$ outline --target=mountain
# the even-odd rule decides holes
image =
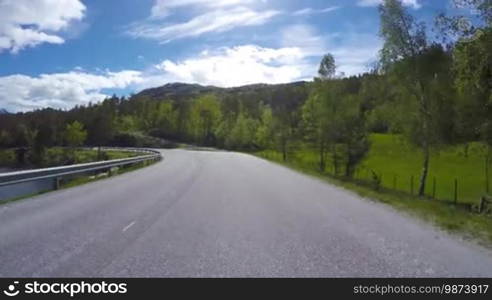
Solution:
[[[5,109],[0,108],[0,115],[5,114],[9,114],[9,112]]]
[[[253,96],[257,96],[261,95],[262,99],[275,97],[273,95],[285,93],[293,88],[304,88],[310,83],[301,81],[284,84],[254,84],[237,87],[228,88],[224,88],[213,86],[205,86],[197,84],[177,83],[171,83],[158,87],[144,90],[134,96],[135,97],[147,97],[152,99],[165,100],[175,100],[177,101],[191,99],[206,94],[214,94],[221,98],[231,96],[240,97],[244,95]]]

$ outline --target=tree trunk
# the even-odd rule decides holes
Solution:
[[[353,157],[349,154],[347,158],[347,160],[345,170],[345,177],[350,178],[352,178],[353,174],[353,166],[354,162],[353,161]]]
[[[282,157],[284,162],[288,161],[287,160],[287,143],[285,139],[283,140],[282,141]]]
[[[468,158],[469,148],[469,143],[465,143],[464,150],[464,157],[467,158]]]
[[[320,172],[324,172],[326,168],[325,153],[325,143],[323,142],[320,143],[319,156],[320,154],[319,161],[319,166]]]
[[[426,91],[424,87],[424,83],[419,80],[421,93],[420,102],[420,107],[422,118],[423,147],[423,151],[424,159],[422,171],[420,179],[419,187],[418,192],[418,196],[421,197],[425,196],[425,190],[427,177],[429,168],[430,152],[430,136],[429,132],[431,129],[429,128],[431,123],[430,120],[431,116],[430,116],[428,99],[426,96]]]
[[[338,158],[336,149],[336,145],[335,143],[332,147],[333,164],[334,166],[334,175],[335,177],[338,173]]]
[[[428,175],[429,164],[430,156],[430,151],[429,146],[427,142],[425,142],[424,149],[423,148],[424,154],[424,160],[421,177],[420,176],[420,181],[418,193],[419,196],[422,197],[425,195],[426,180]]]

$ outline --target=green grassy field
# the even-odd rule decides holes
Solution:
[[[484,195],[486,189],[483,151],[479,143],[471,143],[466,157],[464,151],[464,146],[447,147],[438,151],[433,151],[430,163],[430,171],[427,182],[426,195],[432,196],[435,182],[435,198],[454,202],[454,187],[456,178],[458,185],[457,194],[459,203],[478,204],[480,197]],[[382,177],[382,187],[409,193],[412,191],[411,183],[413,175],[413,192],[416,193],[422,166],[422,155],[420,151],[406,143],[397,135],[381,134],[375,134],[371,136],[371,150],[356,172],[356,178],[362,180],[372,180],[371,169]],[[290,163],[298,168],[317,170],[318,162],[318,154],[313,150],[304,147],[293,153],[290,159]],[[281,161],[281,154],[274,151],[262,151],[258,155],[277,161]],[[331,173],[333,169],[331,161],[328,161],[327,172]]]
[[[431,157],[429,174],[427,182],[426,195],[432,196],[435,179],[435,196],[439,199],[454,201],[455,186],[455,178],[458,184],[457,194],[458,202],[476,204],[485,193],[486,187],[484,157],[479,143],[471,143],[466,157],[464,151],[464,146],[449,147],[433,153]],[[411,192],[411,176],[414,176],[414,190],[417,189],[422,163],[422,156],[420,151],[407,145],[396,136],[392,135],[374,135],[371,151],[363,163],[364,167],[372,169],[382,175],[382,183],[384,187],[394,188],[396,176],[396,190]],[[358,174],[365,177],[364,170]]]

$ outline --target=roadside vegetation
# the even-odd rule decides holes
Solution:
[[[111,150],[99,151],[97,148],[89,149],[82,148],[70,149],[59,147],[45,148],[41,161],[31,161],[31,157],[28,154],[24,159],[23,163],[18,161],[16,151],[12,149],[0,149],[0,167],[4,167],[8,169],[25,168],[36,168],[60,166],[64,165],[86,163],[99,161],[133,157],[139,154],[138,153],[125,151]]]
[[[417,196],[417,180],[421,170],[422,157],[418,150],[412,145],[407,143],[402,136],[391,134],[372,134],[369,138],[371,146],[370,150],[362,161],[357,166],[352,177],[346,177],[342,171],[335,174],[333,159],[329,156],[325,162],[326,165],[322,173],[319,168],[319,155],[316,150],[308,146],[304,146],[292,153],[289,162],[293,165],[312,170],[322,174],[327,174],[331,176],[365,182],[373,185],[377,183],[381,188],[389,189]],[[458,204],[471,204],[478,205],[481,197],[487,193],[487,180],[484,167],[483,146],[479,143],[472,143],[467,146],[467,151],[465,155],[463,145],[451,145],[430,154],[432,163],[429,174],[429,183],[426,187],[425,194],[426,198],[432,198],[454,204],[456,198]],[[276,161],[282,161],[282,153],[274,150],[265,150],[255,153],[259,156]],[[457,193],[455,196],[455,183],[457,183]]]
[[[31,163],[43,163],[48,160],[47,149],[63,146],[72,151],[72,160],[76,159],[74,149],[80,146],[130,146],[163,147],[176,145],[167,141],[249,152],[310,172],[334,178],[349,187],[395,205],[405,207],[437,220],[447,228],[457,228],[469,231],[484,231],[490,237],[490,209],[486,200],[490,191],[489,171],[492,157],[492,3],[487,0],[453,0],[455,4],[473,10],[473,16],[436,15],[434,24],[422,24],[397,0],[384,0],[380,7],[380,33],[383,43],[379,58],[368,73],[348,78],[338,71],[334,56],[328,53],[322,59],[317,76],[313,81],[280,85],[254,85],[232,89],[201,88],[207,93],[190,93],[188,97],[159,96],[159,88],[125,98],[114,96],[100,103],[76,107],[68,111],[45,109],[32,112],[2,115],[0,119],[0,148],[27,149],[26,156]],[[8,159],[12,154],[0,154],[0,160]],[[483,209],[476,208],[485,202]],[[16,152],[18,162],[21,154]]]

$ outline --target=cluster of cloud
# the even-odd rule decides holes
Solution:
[[[108,90],[129,89],[136,91],[172,82],[182,82],[229,87],[257,83],[281,83],[311,79],[315,75],[321,56],[330,51],[335,57],[339,72],[348,75],[358,74],[366,70],[368,64],[376,58],[381,45],[377,37],[354,32],[344,32],[342,40],[335,34],[318,34],[313,26],[303,24],[286,26],[276,37],[277,47],[266,47],[253,44],[213,48],[179,59],[165,59],[141,71],[125,70],[119,72],[101,71],[93,72],[77,69],[64,73],[44,74],[37,76],[13,75],[0,77],[0,94],[1,106],[11,111],[23,111],[46,107],[67,109],[77,105],[100,101],[107,97]],[[264,0],[156,0],[149,17],[144,21],[132,24],[127,30],[132,36],[153,39],[164,43],[174,39],[197,36],[211,32],[224,32],[238,27],[260,25],[282,12],[267,9],[255,10],[247,6]],[[58,0],[56,6],[49,0],[0,0],[0,50],[7,49],[13,52],[42,43],[63,43],[63,38],[56,34],[67,28],[72,21],[82,19],[86,8],[79,0]],[[162,23],[177,11],[184,8],[189,9],[193,5],[193,18],[181,23]],[[327,7],[323,9],[304,8],[289,14],[295,16],[306,16],[334,11],[340,7]],[[359,0],[359,6],[378,5],[380,0]],[[415,0],[404,0],[405,5],[417,8],[420,4]],[[38,14],[26,8],[27,3],[37,6]],[[19,35],[9,34],[16,31],[24,32]]]
[[[179,60],[166,59],[142,71],[129,70],[118,72],[99,72],[95,74],[79,69],[67,73],[45,74],[35,77],[20,75],[0,77],[0,97],[3,107],[11,111],[22,111],[45,107],[68,108],[81,104],[100,101],[106,97],[105,89],[130,89],[136,91],[165,84],[171,82],[181,82],[228,87],[257,83],[283,83],[301,80],[311,80],[317,69],[320,56],[329,51],[335,56],[339,72],[348,75],[358,74],[366,70],[366,66],[375,59],[380,48],[380,41],[374,36],[355,33],[346,33],[344,42],[337,41],[337,36],[320,36],[313,27],[308,25],[293,25],[286,28],[279,36],[280,46],[275,48],[249,44],[231,47],[221,47],[203,51],[197,55],[193,55]]]
[[[382,1],[384,0],[358,0],[358,5],[361,6],[377,6],[384,2]],[[419,0],[401,0],[402,4],[405,6],[411,7],[415,9],[419,9],[423,6],[419,3]]]
[[[203,51],[200,55],[175,62],[170,60],[166,60],[155,66],[155,72],[147,78],[146,84],[154,84],[175,81],[227,87],[237,86],[256,83],[281,83],[293,81],[307,74],[303,64],[304,53],[298,48],[277,48],[279,49],[266,48],[255,45],[243,45],[234,47],[224,47],[210,51]]]
[[[134,23],[128,27],[127,33],[131,36],[137,38],[143,38],[156,40],[162,43],[166,43],[176,39],[199,36],[205,33],[230,31],[235,28],[240,27],[262,25],[280,13],[278,10],[266,10],[262,11],[254,10],[246,5],[259,1],[257,0],[157,0],[152,7],[150,17],[146,20]],[[173,23],[162,23],[177,10],[185,7],[189,10],[199,10],[199,13],[194,15],[191,19],[183,22]]]
[[[151,9],[151,17],[156,18],[164,18],[171,15],[172,11],[179,8],[193,6],[202,6],[209,9],[215,9],[219,8],[235,6],[248,4],[256,0],[156,0],[154,4]]]
[[[222,32],[229,31],[238,27],[255,26],[264,24],[281,12],[269,9],[260,11],[251,8],[247,6],[259,0],[157,0],[152,8],[150,17],[145,20],[131,24],[126,32],[131,36],[137,38],[143,38],[156,40],[162,43],[166,43],[176,39],[188,37],[193,37],[212,32]],[[187,8],[187,11],[196,12],[192,18],[183,22],[171,23],[167,22],[167,18],[171,16],[173,13],[182,8]]]
[[[74,21],[81,20],[84,16],[86,8],[80,0],[57,0],[56,3],[51,0],[2,0],[0,3],[0,52],[6,50],[15,53],[26,47],[32,47],[44,43],[60,44],[64,42],[64,38],[59,35],[60,31],[64,30]]]
[[[0,77],[0,98],[3,108],[9,111],[23,111],[46,107],[60,108],[64,109],[91,102],[98,102],[107,97],[101,90],[114,88],[118,89],[124,88],[132,84],[140,83],[142,79],[140,71],[130,71],[112,72],[106,71],[99,74],[93,74],[86,72],[75,70],[67,73],[41,74],[40,76],[33,77],[22,75],[13,75]]]
[[[152,39],[156,40],[162,43],[166,43],[176,39],[198,36],[206,33],[213,32],[218,33],[228,31],[238,27],[251,26],[263,24],[280,12],[273,10],[258,12],[245,7],[235,7],[233,8],[213,10],[199,15],[185,22],[172,24],[164,26],[159,22],[151,20],[135,23],[128,29],[127,33],[134,37]]]

